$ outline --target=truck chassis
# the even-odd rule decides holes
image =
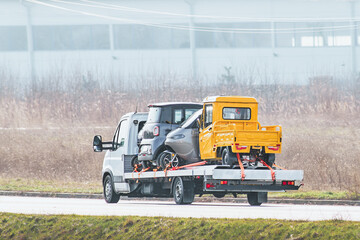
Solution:
[[[123,176],[114,177],[111,192],[117,202],[120,196],[139,197],[174,197],[176,204],[192,204],[195,195],[212,194],[216,197],[222,197],[226,194],[232,194],[236,197],[237,194],[247,194],[249,204],[258,206],[267,201],[267,192],[279,192],[289,190],[297,190],[302,185],[303,175],[303,170],[284,170],[278,169],[274,170],[275,174],[275,179],[269,169],[245,169],[241,171],[240,167],[233,167],[221,165],[206,165],[204,166],[192,166],[179,169],[172,169],[164,171],[160,170],[144,171],[145,169],[139,172],[134,171],[130,172],[124,172]],[[106,190],[107,184],[104,180],[104,194],[107,202],[111,202],[106,194],[111,189]]]

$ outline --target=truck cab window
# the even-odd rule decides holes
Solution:
[[[213,117],[212,114],[213,110],[213,106],[211,105],[206,105],[205,108],[204,124],[205,128],[212,124]]]
[[[128,122],[127,120],[122,120],[124,121],[121,121],[115,133],[113,141],[113,149],[114,151],[125,144],[126,134]]]

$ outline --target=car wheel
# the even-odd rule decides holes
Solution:
[[[169,153],[167,152],[163,154],[162,155],[160,159],[160,165],[162,169],[165,169],[171,167],[176,167],[180,166],[180,158],[176,155],[173,161],[171,163],[171,161],[173,157],[172,154],[174,153]]]
[[[137,156],[134,156],[131,160],[131,165],[135,171],[135,165],[137,165],[137,171],[141,171],[142,170],[142,166],[139,161]]]

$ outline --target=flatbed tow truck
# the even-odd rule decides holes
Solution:
[[[267,192],[282,192],[288,190],[297,190],[302,185],[303,175],[303,170],[285,170],[273,164],[274,168],[262,168],[252,169],[244,168],[240,161],[238,165],[218,165],[213,161],[203,161],[187,165],[167,168],[162,170],[145,168],[140,171],[133,168],[132,161],[138,154],[138,133],[146,121],[147,117],[147,113],[128,113],[122,117],[116,130],[112,141],[108,142],[102,142],[102,138],[98,135],[94,137],[93,148],[95,152],[100,152],[107,149],[103,163],[102,177],[104,196],[106,203],[118,203],[120,196],[139,197],[173,197],[177,204],[192,204],[195,195],[212,194],[216,197],[220,198],[228,194],[232,194],[236,197],[237,194],[247,194],[247,198],[250,205],[254,206],[258,206],[267,201]]]

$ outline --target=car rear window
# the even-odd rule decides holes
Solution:
[[[180,108],[178,109],[174,109],[173,119],[173,123],[176,124],[180,124],[184,122],[186,120],[195,112],[200,109],[190,108]]]
[[[161,112],[161,108],[159,107],[150,107],[148,116],[147,121],[149,123],[158,123],[160,119]]]
[[[225,107],[227,108],[223,108],[223,119],[226,120],[250,120],[251,118],[251,109],[249,108],[233,108]]]

